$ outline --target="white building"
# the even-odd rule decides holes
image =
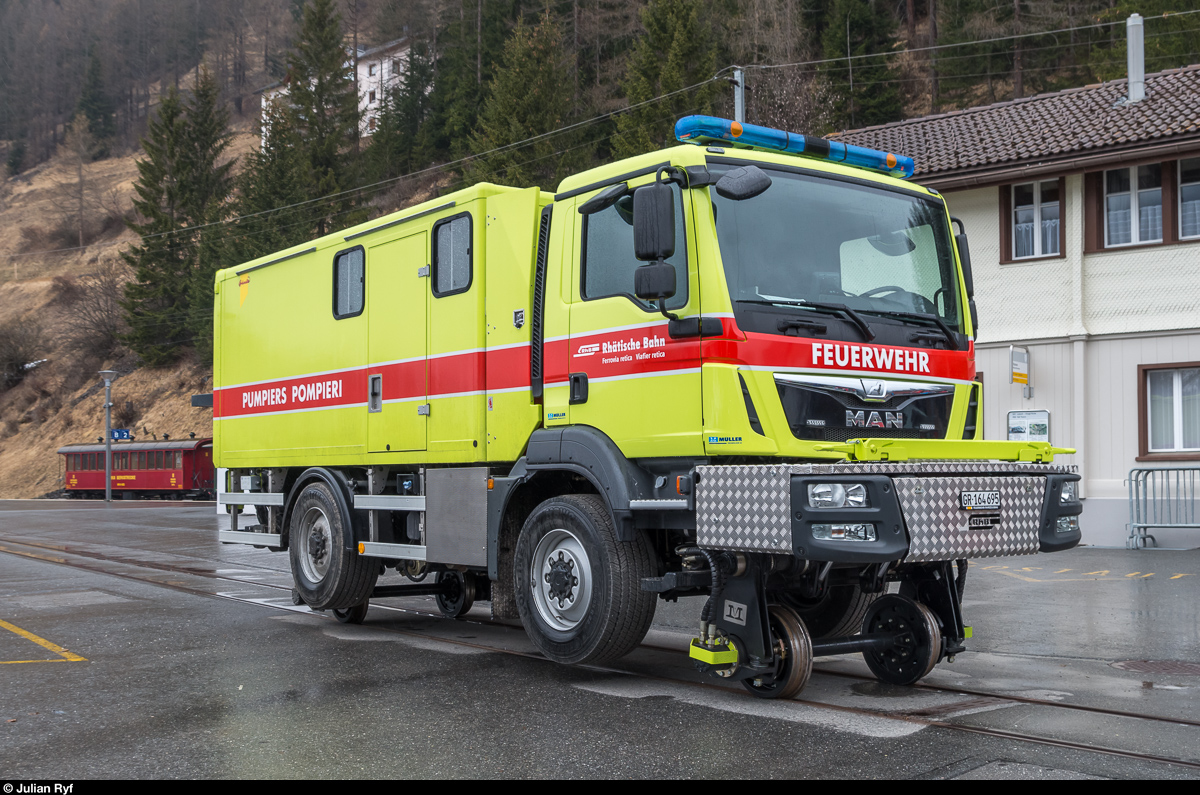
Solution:
[[[1048,410],[1050,442],[1079,451],[1058,460],[1078,467],[1084,499],[1083,543],[1124,546],[1129,518],[1126,479],[1130,469],[1144,467],[1200,467],[1200,69],[1199,65],[1145,76],[1143,100],[1122,80],[844,133],[835,137],[845,142],[909,155],[917,161],[915,181],[944,193],[952,215],[962,220],[969,238],[980,326],[976,341],[977,368],[984,383],[985,438],[1006,439],[1009,411]],[[1029,353],[1031,394],[1011,382],[1010,345],[1025,346]],[[1200,530],[1153,530],[1160,546],[1200,546]]]
[[[408,38],[402,38],[372,48],[358,47],[357,73],[360,119],[360,137],[369,137],[376,129],[386,93],[397,86],[407,67],[410,45]],[[266,128],[266,110],[270,101],[287,94],[288,87],[286,79],[258,90],[262,97],[263,128]],[[352,63],[346,62],[347,69],[352,68]]]

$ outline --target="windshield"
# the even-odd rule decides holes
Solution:
[[[711,189],[718,239],[731,299],[735,302],[833,303],[867,314],[916,313],[936,315],[954,330],[961,330],[956,273],[943,204],[911,194],[767,168],[773,185],[756,198],[740,201],[724,199]],[[717,176],[732,167],[713,165],[709,170]]]

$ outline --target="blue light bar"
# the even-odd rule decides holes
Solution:
[[[708,116],[694,115],[681,118],[675,125],[676,138],[681,142],[714,143],[778,151],[835,162],[881,172],[900,179],[907,179],[914,174],[915,164],[912,158],[904,156],[785,131]]]

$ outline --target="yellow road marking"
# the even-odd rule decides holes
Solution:
[[[1054,572],[1052,573],[1057,574],[1068,572],[1073,570],[1071,569],[1062,569]]]
[[[1169,578],[1170,580],[1179,579],[1183,577],[1190,576],[1195,576],[1192,574],[1176,574]]]
[[[45,660],[28,660],[6,661],[0,661],[0,664],[16,664],[39,663],[59,663],[73,660],[61,659],[47,659]]]
[[[1090,576],[1097,575],[1102,576],[1110,574],[1110,570],[1100,570],[1097,571],[1085,573],[1086,576]]]
[[[37,644],[58,655],[67,661],[86,661],[86,658],[75,654],[49,641],[35,635],[3,620],[0,620],[0,627],[8,630],[28,640]]]

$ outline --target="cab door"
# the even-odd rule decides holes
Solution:
[[[368,319],[368,439],[370,452],[425,451],[427,444],[428,390],[427,367],[427,318],[429,294],[427,232],[421,232],[371,247],[367,252],[366,300]]]
[[[668,320],[657,307],[634,297],[634,270],[642,264],[634,257],[632,195],[627,195],[614,205],[587,216],[572,211],[575,222],[572,292],[568,357],[569,421],[572,425],[590,425],[606,433],[628,457],[703,455],[701,404],[700,345],[697,337],[674,339],[668,332]],[[667,309],[682,317],[698,316],[700,304],[689,197],[678,185],[672,185],[676,226],[674,255],[666,261],[676,268],[677,294],[667,302]],[[594,194],[584,194],[577,198],[577,207]],[[637,181],[646,185],[652,177]]]

